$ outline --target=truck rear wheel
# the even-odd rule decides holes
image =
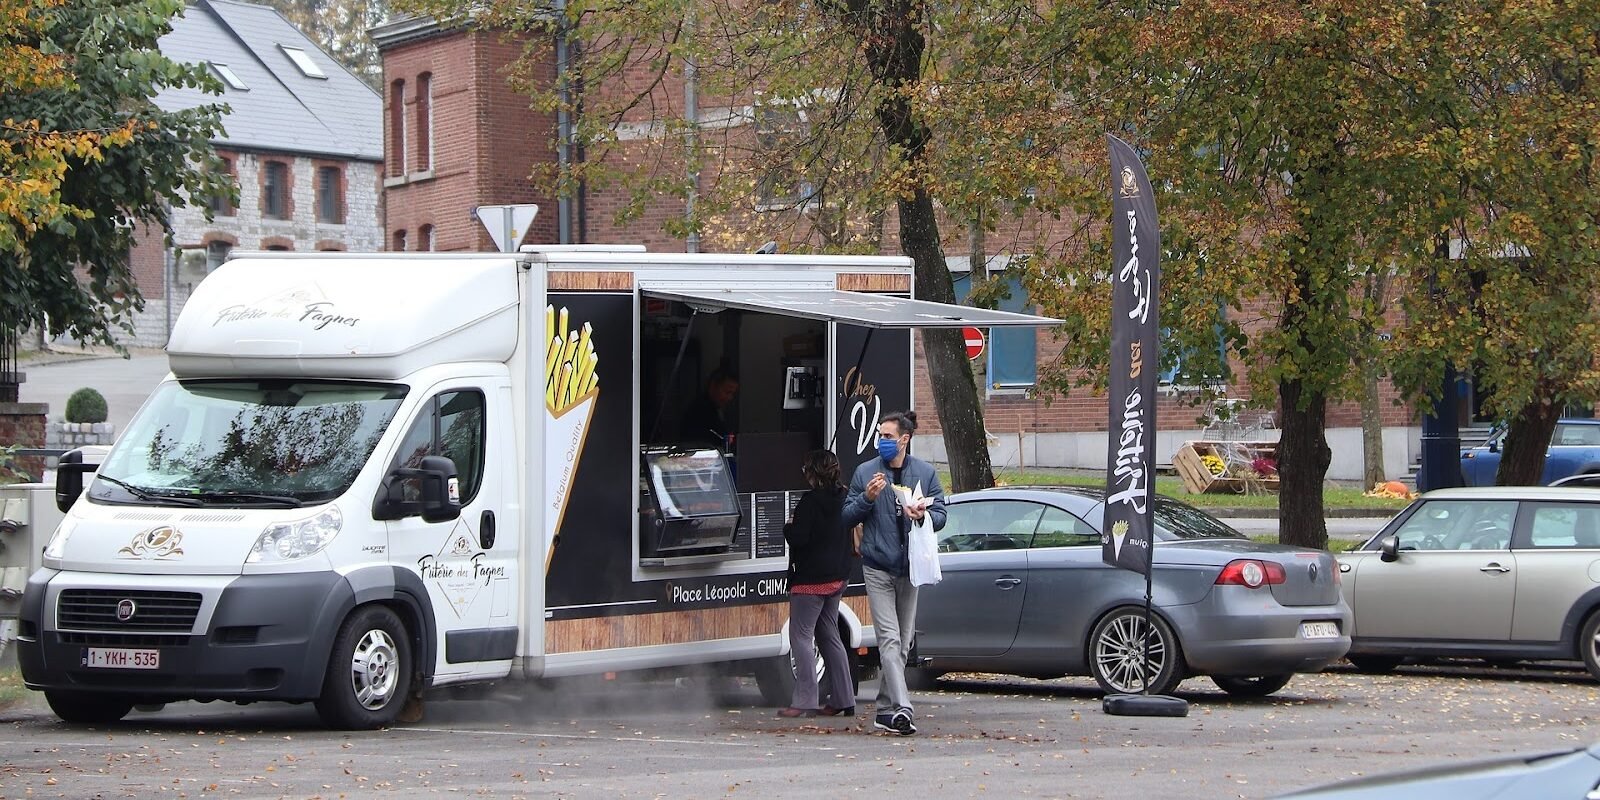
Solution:
[[[133,706],[132,700],[116,695],[111,695],[55,690],[45,690],[45,696],[48,704],[54,713],[65,722],[79,724],[101,724],[119,721],[131,711]]]
[[[344,622],[335,638],[321,694],[314,704],[324,723],[334,729],[370,729],[392,724],[405,704],[413,681],[413,668],[408,631],[394,611],[381,605],[368,605],[356,609]]]

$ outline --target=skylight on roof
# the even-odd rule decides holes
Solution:
[[[280,48],[301,71],[308,77],[326,79],[325,74],[304,49],[279,44]]]
[[[228,87],[234,90],[241,91],[249,91],[248,87],[242,80],[228,65],[214,62],[210,62],[210,66],[220,79],[225,82]]]

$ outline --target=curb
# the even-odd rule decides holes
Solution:
[[[1225,507],[1201,507],[1212,516],[1220,518],[1278,518],[1277,508],[1251,507],[1235,508]],[[1388,520],[1397,514],[1400,509],[1393,510],[1356,508],[1329,508],[1324,510],[1324,518],[1357,519],[1363,518]]]

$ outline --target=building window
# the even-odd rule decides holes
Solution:
[[[231,216],[235,213],[230,194],[226,191],[220,191],[207,198],[207,206],[214,216]],[[234,173],[234,161],[230,158],[223,157],[218,159],[221,166],[220,173],[232,177]]]
[[[402,252],[406,251],[407,237],[405,230],[398,230],[393,233],[391,250],[395,252]]]
[[[320,223],[344,224],[344,214],[342,170],[336,166],[320,166],[317,171],[317,218]]]
[[[430,225],[424,225],[419,227],[417,241],[417,250],[424,252],[431,252],[435,250],[434,241],[434,226]]]
[[[281,220],[290,218],[289,193],[289,165],[279,161],[264,161],[263,166],[262,203],[262,212],[264,217]]]
[[[233,246],[226,241],[214,240],[206,244],[206,269],[208,274],[225,262]]]
[[[242,80],[228,65],[214,62],[209,62],[214,73],[226,84],[228,88],[237,91],[249,91],[248,87]]]
[[[986,342],[980,366],[987,396],[1025,393],[1037,385],[1037,330],[1032,327],[993,327],[984,331]],[[990,280],[1004,282],[1006,296],[997,302],[997,310],[1025,313],[1033,313],[1032,305],[1020,280],[1019,271],[991,271]],[[967,304],[972,283],[971,272],[955,272],[952,277],[958,303]]]
[[[389,96],[390,176],[403,176],[406,171],[406,120],[404,110],[404,98],[405,80],[396,80],[391,83]]]
[[[416,163],[418,171],[425,171],[432,168],[432,148],[433,116],[431,100],[431,73],[422,73],[417,77],[416,98],[416,127],[415,131],[416,147]]]
[[[320,67],[306,50],[296,47],[285,46],[280,44],[280,48],[285,54],[304,75],[311,78],[326,79],[326,75]]]
[[[271,244],[263,248],[267,251],[278,252],[285,252],[290,251],[290,247],[280,244]]]

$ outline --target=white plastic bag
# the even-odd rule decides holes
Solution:
[[[942,578],[936,536],[931,517],[924,514],[921,519],[913,521],[908,537],[909,578],[914,586],[925,586],[937,584]],[[922,496],[920,483],[903,501],[903,506],[926,509],[929,501]]]

